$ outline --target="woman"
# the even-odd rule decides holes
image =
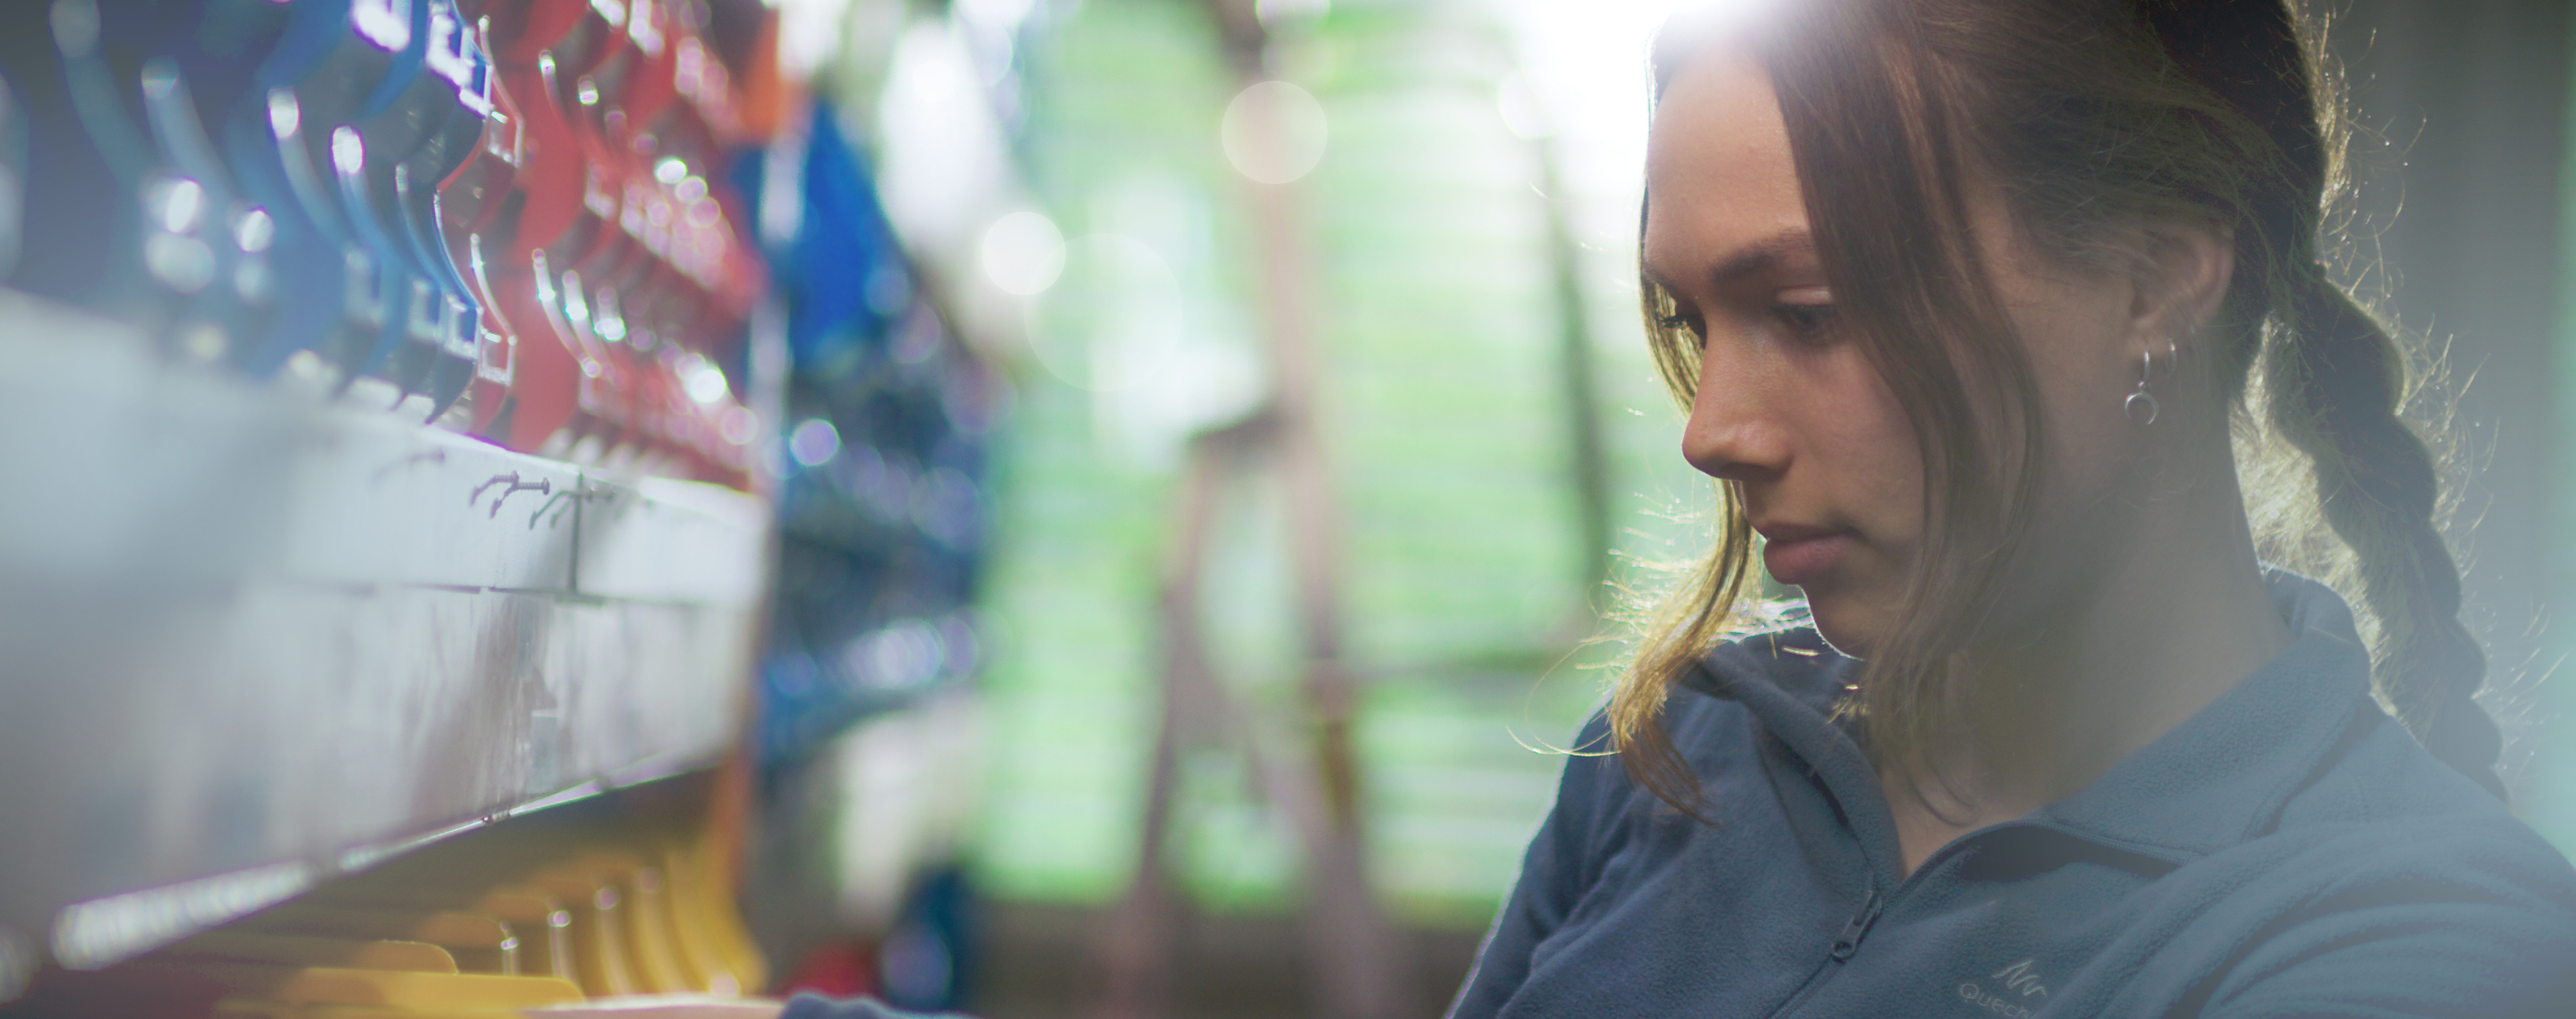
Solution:
[[[1451,1016],[2367,1016],[2576,1015],[2576,872],[2504,808],[2496,727],[2473,700],[2485,661],[2459,620],[2460,577],[2433,524],[2437,479],[2426,446],[2398,420],[2402,352],[2320,267],[2320,206],[2338,180],[2331,99],[2284,0],[1807,0],[1676,21],[1659,41],[1642,239],[1647,315],[1664,376],[1690,411],[1683,453],[1721,485],[1721,539],[1583,737],[1618,753],[1569,758],[1558,800]],[[2325,585],[2259,562],[2234,449],[2285,440],[2349,561],[2365,624]],[[1802,590],[1811,619],[1730,640],[1759,536],[1771,577]]]

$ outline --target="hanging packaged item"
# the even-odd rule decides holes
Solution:
[[[689,353],[722,370],[767,279],[722,183],[728,151],[747,144],[699,5],[542,0],[497,4],[448,0],[47,0],[0,13],[0,283],[124,319],[155,336],[170,358],[212,364],[479,434],[514,450],[746,486],[754,429],[733,391],[684,378]]]

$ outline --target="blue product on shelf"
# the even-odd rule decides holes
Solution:
[[[352,270],[375,281],[375,335],[357,334],[340,360],[352,377],[373,375],[408,393],[424,378],[438,351],[436,324],[443,313],[433,290],[363,198],[369,144],[357,125],[380,97],[395,94],[420,72],[427,45],[426,5],[384,0],[303,0],[296,12],[330,24],[313,32],[328,45],[281,54],[310,60],[279,61],[268,75],[272,134],[289,187],[317,224],[327,224],[340,237]]]
[[[410,274],[410,316],[405,323],[404,361],[395,374],[406,390],[431,395],[434,417],[463,394],[476,358],[474,327],[481,309],[437,234],[430,202],[435,185],[464,162],[490,113],[488,60],[449,0],[429,0],[413,5],[411,40],[348,127],[359,141],[349,161],[334,160],[342,199],[353,223],[374,237]]]
[[[144,148],[132,125],[104,115],[94,97],[88,103],[96,116],[83,118],[48,4],[23,3],[0,6],[0,62],[9,72],[15,110],[29,133],[24,188],[43,199],[26,203],[21,244],[36,257],[20,257],[8,279],[10,285],[39,295],[100,310],[130,311],[154,303],[153,289],[140,273],[142,216],[134,197],[143,171]],[[73,10],[68,27],[77,49],[85,53],[96,46],[95,18]],[[86,120],[100,120],[110,133],[104,137],[94,134]]]
[[[881,978],[885,1001],[895,1007],[928,1012],[945,1012],[970,1008],[969,994],[978,976],[980,959],[977,905],[972,883],[961,867],[951,864],[930,872],[917,885],[879,951]]]
[[[841,135],[831,106],[817,102],[799,168],[799,227],[791,238],[772,238],[773,281],[785,299],[792,370],[779,440],[786,445],[779,503],[782,555],[770,646],[763,676],[762,758],[772,766],[801,758],[857,721],[970,677],[981,655],[971,605],[984,542],[983,448],[979,421],[961,421],[956,394],[981,391],[983,366],[958,344],[916,284],[859,155]],[[766,156],[753,156],[737,167],[736,184],[746,195],[765,196]]]
[[[345,337],[379,314],[372,278],[356,282],[340,234],[313,219],[293,194],[271,135],[276,115],[286,112],[269,97],[277,62],[301,63],[300,53],[321,42],[310,27],[290,38],[291,8],[266,0],[214,0],[192,48],[180,56],[183,70],[192,77],[201,122],[208,125],[216,148],[241,198],[230,218],[243,267],[232,283],[241,300],[269,309],[259,325],[236,340],[231,362],[256,378],[272,374],[299,351],[334,360],[355,342]],[[292,280],[293,296],[282,290]]]
[[[838,113],[829,103],[817,101],[808,122],[803,164],[799,172],[801,225],[790,242],[772,251],[773,280],[789,307],[788,339],[800,372],[838,363],[871,341],[883,339],[894,320],[911,307],[913,289],[905,261],[878,201],[868,169],[838,127]],[[756,154],[737,163],[736,186],[745,196],[761,196],[766,157]]]
[[[380,209],[395,209],[389,163],[369,180],[363,153],[371,142],[407,153],[422,149],[422,135],[450,136],[481,115],[458,100],[458,86],[419,87],[436,44],[464,40],[449,1],[325,0],[52,0],[11,6],[0,17],[0,58],[12,95],[10,129],[28,140],[12,170],[11,193],[30,196],[12,239],[45,253],[10,265],[10,285],[131,320],[194,360],[226,360],[257,375],[273,371],[296,351],[309,349],[364,368],[424,317],[460,335],[454,301],[417,301],[421,290],[447,291],[453,270],[427,261]],[[294,280],[301,294],[348,295],[348,300],[281,299],[280,280]],[[427,375],[435,356],[410,358]]]

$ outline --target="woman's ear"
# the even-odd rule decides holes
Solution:
[[[2141,350],[2188,342],[2217,315],[2229,289],[2233,270],[2234,240],[2232,227],[2207,222],[2144,223],[2131,312],[2131,337]]]

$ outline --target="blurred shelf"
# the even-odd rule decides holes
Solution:
[[[141,336],[113,323],[0,290],[0,961],[42,954],[74,968],[96,967],[245,913],[425,840],[599,789],[706,765],[744,735],[770,542],[768,505],[738,492],[696,483],[629,477],[521,455],[381,413],[348,409],[286,384],[257,385],[165,363]]]

